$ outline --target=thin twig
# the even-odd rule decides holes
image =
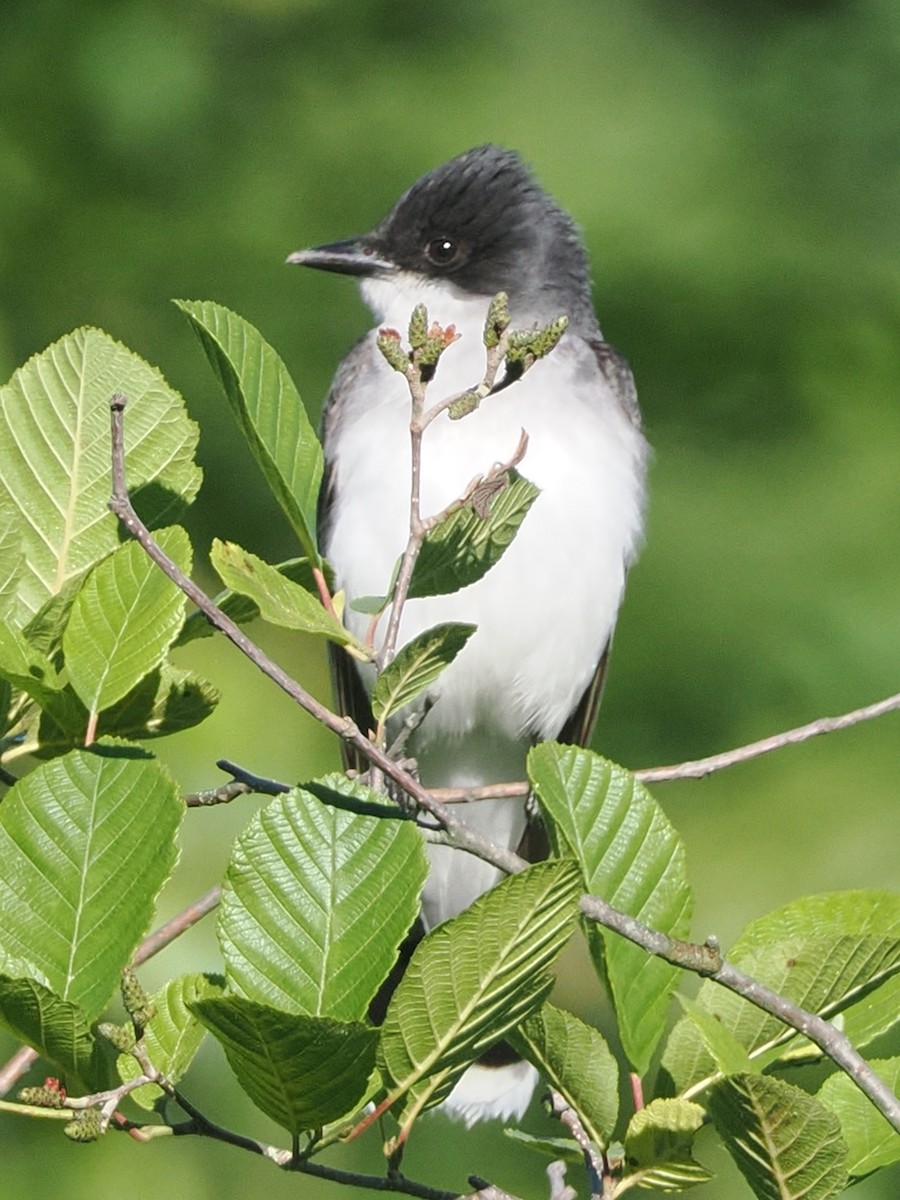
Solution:
[[[582,1152],[588,1177],[592,1200],[601,1200],[604,1174],[602,1161],[596,1148],[592,1143],[577,1113],[557,1090],[550,1089],[550,1097],[553,1114],[565,1125],[580,1148]]]
[[[0,1069],[0,1096],[6,1095],[25,1074],[38,1058],[37,1052],[27,1046],[21,1046]]]
[[[304,1174],[348,1186],[354,1186],[370,1190],[403,1194],[426,1200],[457,1200],[458,1193],[434,1188],[395,1174],[388,1176],[371,1176],[343,1170],[295,1156],[290,1149],[282,1148],[242,1135],[217,1124],[205,1116],[178,1089],[172,1089],[175,1100],[190,1116],[192,1120],[170,1127],[175,1136],[195,1135],[213,1139],[262,1156],[284,1170]],[[153,1130],[160,1126],[144,1126],[139,1128]]]
[[[155,955],[216,908],[221,898],[221,886],[215,885],[202,896],[186,907],[144,939],[135,952],[132,962],[133,967],[139,966]]]
[[[550,1186],[549,1200],[577,1200],[577,1193],[574,1187],[566,1183],[566,1173],[567,1167],[565,1161],[557,1160],[550,1163],[546,1170]]]
[[[900,692],[884,699],[833,717],[822,717],[800,726],[715,755],[671,765],[636,769],[632,775],[643,784],[703,778],[713,773],[787,747],[799,744],[819,735],[840,731],[896,711],[900,711]],[[514,781],[473,788],[443,788],[431,789],[434,796],[444,804],[468,803],[499,798],[515,798],[529,795],[530,788],[526,781]]]
[[[132,962],[132,966],[139,966],[160,951],[214,909],[218,904],[221,897],[221,888],[218,884],[146,937],[136,950]],[[7,1094],[30,1068],[40,1055],[30,1047],[23,1046],[13,1054],[0,1070],[0,1096]]]
[[[409,772],[390,760],[383,750],[369,741],[350,719],[340,717],[317,700],[258,648],[160,548],[129,502],[125,483],[122,417],[126,400],[119,392],[111,400],[114,493],[109,505],[148,554],[203,612],[257,667],[327,728],[343,737],[371,763],[399,786],[442,825],[452,846],[473,854],[508,874],[517,873],[529,866],[524,859],[475,832],[454,814],[453,807],[436,800]],[[900,1102],[865,1062],[845,1036],[827,1022],[784,999],[722,960],[717,944],[711,940],[704,945],[676,941],[617,910],[598,897],[583,896],[580,905],[586,916],[674,965],[711,978],[801,1032],[840,1066],[900,1133]]]
[[[802,743],[816,736],[846,729],[900,709],[900,692],[887,698],[834,717],[822,717],[801,726],[759,740],[744,746],[700,759],[674,765],[640,769],[635,772],[635,777],[646,783],[702,778],[712,773],[789,746]]]

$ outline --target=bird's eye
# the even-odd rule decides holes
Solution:
[[[425,249],[425,257],[436,266],[444,266],[449,264],[456,258],[458,251],[458,243],[447,237],[437,237],[427,243]]]

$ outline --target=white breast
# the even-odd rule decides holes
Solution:
[[[473,477],[512,456],[523,427],[529,435],[528,451],[519,469],[542,490],[509,550],[483,580],[452,596],[410,601],[404,612],[401,643],[441,621],[474,621],[479,630],[435,687],[437,701],[422,728],[421,743],[460,737],[474,730],[514,741],[530,735],[554,736],[577,703],[613,630],[628,566],[635,554],[641,533],[645,446],[640,434],[612,394],[588,345],[567,333],[558,349],[516,384],[484,402],[477,412],[458,422],[441,415],[428,429],[423,440],[422,513],[435,513],[460,495]],[[407,538],[410,482],[409,397],[405,381],[384,363],[373,344],[370,367],[345,403],[327,449],[336,471],[336,498],[327,553],[349,598],[383,593]],[[488,298],[462,301],[420,287],[368,282],[363,293],[387,324],[404,331],[415,302],[426,301],[431,319],[456,326],[462,338],[446,351],[426,397],[430,404],[479,382],[485,366],[481,334]],[[368,618],[348,611],[348,621],[357,633],[364,633]]]

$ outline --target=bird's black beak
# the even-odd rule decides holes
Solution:
[[[365,238],[357,238],[298,251],[288,256],[285,262],[353,276],[368,277],[392,273],[397,270],[394,264],[379,256],[375,247]]]

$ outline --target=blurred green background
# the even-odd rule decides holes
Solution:
[[[213,534],[234,539],[273,560],[294,553],[289,533],[240,440],[194,337],[169,297],[216,299],[251,319],[284,356],[311,408],[317,411],[336,362],[368,321],[351,283],[282,266],[291,249],[367,230],[414,178],[449,156],[488,139],[519,149],[586,232],[603,331],[632,360],[655,457],[647,547],[632,576],[595,746],[631,767],[700,756],[897,692],[900,675],[900,237],[900,9],[893,0],[557,0],[544,6],[515,0],[194,0],[6,0],[0,8],[0,377],[77,324],[99,325],[161,368],[200,423],[205,487],[188,523],[201,558]],[[748,920],[809,891],[900,885],[900,718],[893,716],[693,783],[655,789],[686,841],[697,898],[696,936],[717,932],[726,947]],[[184,1195],[196,1200],[254,1195],[338,1196],[333,1186],[284,1176],[247,1154],[187,1139],[140,1148],[117,1136],[94,1148],[71,1148],[47,1129],[7,1118],[0,1125],[3,1176],[27,1196],[56,1176],[71,1197]],[[158,745],[186,791],[218,782],[218,756],[287,780],[307,778],[336,763],[336,747],[219,642],[205,641],[180,654],[224,690],[223,706],[203,728]],[[470,1170],[531,1198],[546,1195],[542,1164],[511,1149],[496,1126],[467,1133],[432,1117],[412,1139],[407,1170],[443,1187],[462,1187]],[[229,843],[256,803],[190,815],[180,873],[162,901],[169,915],[220,876]],[[242,1102],[216,1050],[207,1049],[187,1085],[214,1118],[279,1142],[285,1139]],[[152,985],[179,971],[218,966],[212,929],[199,929],[145,974]],[[262,641],[323,697],[329,687],[320,649],[261,631]],[[563,999],[589,1016],[600,1011],[582,960],[571,955]],[[724,1200],[750,1195],[708,1141],[700,1154],[725,1173],[703,1193]],[[888,1200],[900,1192],[897,1169],[854,1190],[859,1200]],[[377,1170],[374,1144],[336,1156],[344,1165]]]

